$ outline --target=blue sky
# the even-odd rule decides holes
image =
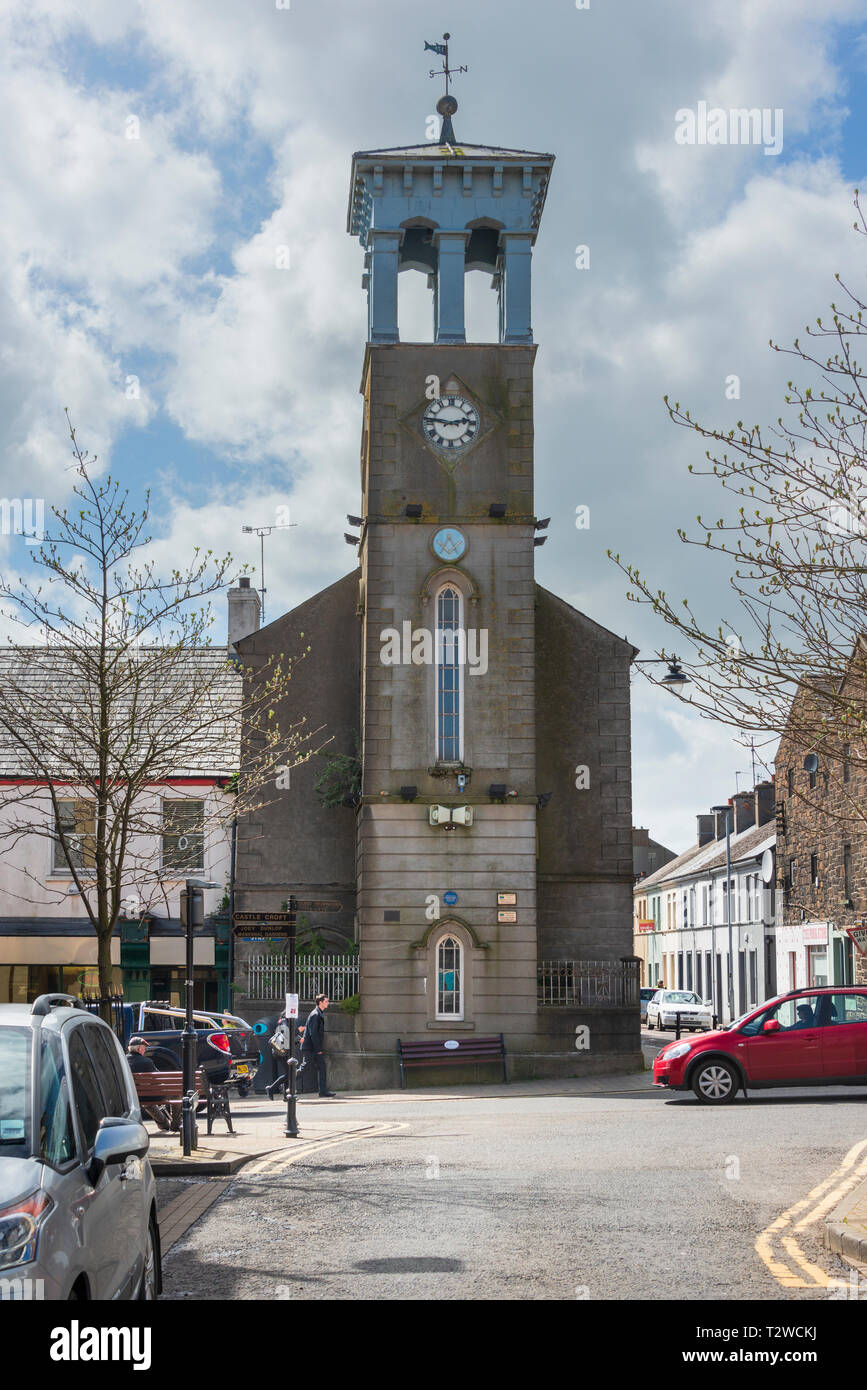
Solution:
[[[833,272],[863,278],[864,248],[852,231],[852,190],[865,179],[867,5],[849,0],[681,0],[528,6],[518,0],[466,0],[450,14],[417,0],[296,0],[285,10],[268,0],[86,0],[7,0],[0,23],[7,126],[15,132],[0,154],[4,215],[0,246],[2,488],[12,497],[25,487],[62,505],[68,484],[62,409],[68,405],[84,442],[138,494],[150,485],[161,559],[178,559],[199,543],[257,565],[259,545],[241,536],[243,523],[268,524],[286,504],[298,526],[268,540],[269,617],[338,578],[353,562],[343,539],[345,513],[358,510],[359,373],[366,325],[359,246],[344,231],[352,150],[421,141],[438,93],[422,43],[453,30],[453,56],[471,70],[456,80],[458,138],[550,151],[558,155],[535,257],[537,513],[555,518],[537,562],[540,581],[650,654],[668,639],[647,613],[626,603],[624,579],[604,556],[611,546],[674,592],[689,594],[711,621],[723,618],[722,573],[676,543],[675,528],[714,506],[714,488],[687,475],[695,444],[671,425],[661,399],[666,390],[708,422],[777,418],[786,369],[766,350],[769,336],[787,342],[834,297]],[[696,812],[734,792],[734,770],[750,765],[728,730],[705,723],[639,681],[634,687],[634,819],[678,850],[691,841]],[[673,141],[676,109],[698,103],[783,108],[786,139],[778,159],[746,147],[683,148]],[[402,288],[401,333],[407,340],[429,338],[427,296],[419,276]],[[731,371],[742,377],[742,400],[726,402],[722,383]],[[591,530],[579,534],[570,523],[577,504],[591,506]],[[591,271],[575,270],[574,247],[591,245]],[[275,270],[274,246],[290,246],[291,268]],[[0,537],[0,558],[14,565],[18,542]],[[480,283],[472,303],[492,320]],[[128,376],[139,377],[140,395],[128,396]]]

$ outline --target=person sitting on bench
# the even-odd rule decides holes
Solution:
[[[135,1036],[130,1039],[128,1046],[127,1059],[131,1072],[135,1073],[148,1072],[155,1072],[159,1070],[152,1059],[147,1054],[147,1044],[144,1038]],[[152,1118],[159,1128],[165,1130],[172,1128],[170,1111],[164,1106],[156,1104],[148,1104],[141,1107],[144,1112]]]

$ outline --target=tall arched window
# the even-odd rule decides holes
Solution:
[[[437,762],[460,763],[463,757],[463,723],[462,650],[465,637],[462,627],[462,597],[455,585],[446,585],[437,594],[436,687],[437,711]]]
[[[439,940],[436,951],[436,1019],[461,1019],[463,1015],[463,972],[462,945],[454,935],[446,935]]]

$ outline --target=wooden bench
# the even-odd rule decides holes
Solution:
[[[435,1038],[408,1042],[398,1039],[397,1046],[401,1077],[401,1087],[406,1088],[405,1068],[411,1067],[465,1064],[502,1059],[504,1081],[508,1081],[505,1043],[503,1034],[486,1037],[466,1037],[459,1040]]]
[[[181,1121],[183,1094],[183,1073],[179,1071],[152,1071],[132,1073],[139,1101],[145,1105],[152,1104],[167,1107],[171,1118],[171,1128],[178,1131]],[[207,1133],[211,1135],[214,1119],[225,1118],[229,1133],[234,1133],[226,1086],[209,1086],[204,1070],[200,1069],[196,1073],[196,1090],[202,1104],[207,1106]]]

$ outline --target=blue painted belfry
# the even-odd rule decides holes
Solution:
[[[458,102],[447,92],[436,105],[442,120],[438,143],[360,151],[353,158],[348,230],[359,239],[366,252],[364,284],[368,293],[368,340],[372,343],[398,343],[398,275],[411,269],[424,272],[433,295],[433,338],[439,344],[465,343],[464,280],[467,270],[490,273],[499,304],[499,342],[506,344],[532,344],[531,260],[555,156],[496,146],[458,143],[452,123]],[[454,70],[448,70],[447,45],[425,45],[444,54],[446,83]]]

